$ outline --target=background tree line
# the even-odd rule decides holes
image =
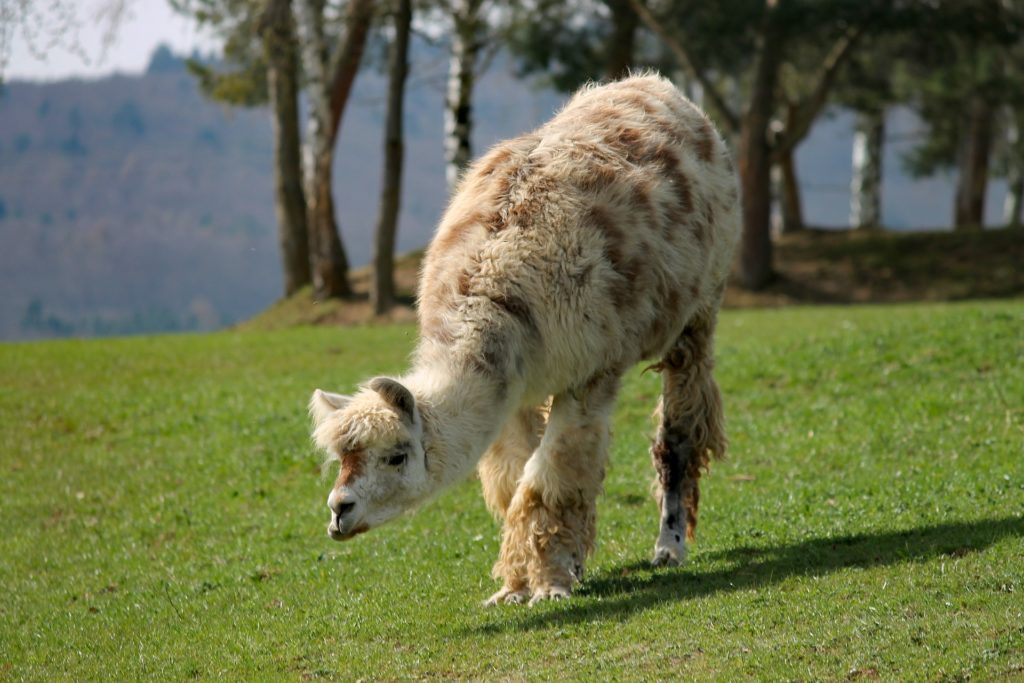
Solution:
[[[218,100],[241,105],[268,104],[273,112],[277,216],[287,295],[311,283],[316,298],[349,296],[348,263],[331,187],[333,156],[352,86],[371,43],[382,46],[390,82],[382,141],[385,161],[375,245],[371,297],[379,314],[394,305],[393,257],[402,175],[402,102],[408,71],[409,40],[413,30],[448,46],[449,64],[445,103],[444,147],[449,192],[472,157],[473,87],[496,51],[507,50],[524,76],[541,79],[567,93],[587,81],[619,78],[631,69],[655,68],[670,76],[711,115],[733,148],[742,189],[744,228],[737,276],[744,287],[757,290],[772,279],[772,211],[777,206],[782,231],[804,227],[794,153],[823,111],[834,104],[856,112],[850,225],[864,229],[880,228],[886,110],[897,105],[912,108],[927,127],[904,162],[921,177],[951,168],[957,170],[957,190],[952,202],[952,223],[957,230],[981,229],[987,183],[992,172],[1007,177],[1006,224],[1020,225],[1024,187],[1024,40],[1024,3],[1019,0],[725,0],[713,4],[691,0],[284,0],[171,0],[176,7],[215,29],[225,38],[221,63],[191,65],[207,94]]]

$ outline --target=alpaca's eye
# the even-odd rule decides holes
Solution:
[[[407,459],[407,454],[403,452],[388,458],[387,463],[389,466],[396,467],[403,465]]]

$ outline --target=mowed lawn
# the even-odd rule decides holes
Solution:
[[[326,538],[328,488],[310,443],[305,405],[314,386],[344,391],[373,374],[400,372],[416,336],[412,326],[326,329],[0,345],[0,513],[0,678],[44,680],[324,679],[654,680],[667,678],[801,680],[1018,680],[1024,677],[1024,300],[977,304],[768,310],[724,313],[719,327],[718,374],[726,405],[732,452],[704,481],[698,538],[686,567],[652,572],[647,566],[658,526],[647,446],[659,378],[631,372],[615,416],[612,460],[599,510],[599,544],[584,581],[571,601],[487,610],[479,605],[497,586],[488,575],[498,548],[498,529],[485,510],[476,481],[467,481],[412,515],[342,545]]]

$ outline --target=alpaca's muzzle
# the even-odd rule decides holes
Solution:
[[[328,526],[328,535],[335,540],[346,540],[363,531],[369,527],[361,522],[357,513],[357,502],[341,495],[335,489],[329,497],[328,506],[332,514],[331,521]]]

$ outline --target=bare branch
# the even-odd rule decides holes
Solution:
[[[684,45],[684,41],[678,39],[667,31],[663,25],[640,0],[629,0],[630,5],[650,31],[660,38],[673,54],[682,67],[688,72],[690,76],[698,81],[714,107],[720,114],[725,126],[731,134],[739,133],[740,123],[738,115],[731,109],[715,84],[710,80],[704,67]]]
[[[102,27],[100,62],[104,61],[109,51],[116,41],[118,30],[128,17],[130,6],[133,0],[110,0],[96,11],[95,19]]]
[[[833,46],[824,62],[816,80],[816,84],[810,95],[788,110],[785,129],[778,138],[773,151],[773,159],[777,160],[791,151],[806,137],[824,105],[840,69],[853,53],[853,49],[865,33],[867,26],[863,23],[848,30]]]
[[[45,61],[49,53],[57,48],[76,56],[85,66],[103,62],[116,39],[118,31],[127,19],[131,6],[136,0],[104,0],[93,3],[93,13],[87,13],[81,2],[74,0],[51,0],[45,3],[32,0],[0,0],[0,80],[9,61],[15,36],[19,36],[29,54],[38,60]],[[82,43],[81,30],[86,25],[97,25],[101,30],[99,55],[91,55]]]

